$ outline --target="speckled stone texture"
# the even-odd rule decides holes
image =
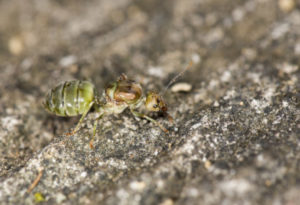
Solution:
[[[77,204],[164,205],[187,204],[191,205],[236,204],[280,204],[297,205],[300,200],[300,37],[300,3],[295,0],[136,0],[69,1],[31,0],[0,1],[0,204]],[[105,116],[99,123],[93,149],[88,146],[96,113],[92,111],[84,121],[79,132],[69,137],[63,135],[75,127],[79,117],[64,118],[51,115],[43,109],[42,102],[47,91],[60,82],[73,79],[89,80],[94,83],[100,94],[106,84],[117,79],[122,72],[141,84],[145,90],[163,90],[170,80],[184,69],[191,60],[194,65],[176,82],[187,83],[193,87],[187,92],[172,92],[170,88],[164,96],[169,106],[169,112],[174,118],[174,125],[158,114],[149,114],[165,126],[170,131],[167,135],[149,121],[135,118],[128,110],[119,115]],[[39,175],[40,179],[32,189],[28,190]]]

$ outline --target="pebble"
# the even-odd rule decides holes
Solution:
[[[192,87],[192,85],[188,83],[182,82],[183,83],[178,83],[174,84],[171,88],[171,91],[175,93],[178,92],[187,92],[191,91]]]
[[[295,7],[295,0],[279,0],[278,3],[280,10],[287,13],[288,12],[292,11]]]
[[[14,55],[18,55],[22,53],[24,49],[24,43],[21,38],[22,37],[16,36],[14,36],[10,38],[8,42],[8,46],[10,53]]]

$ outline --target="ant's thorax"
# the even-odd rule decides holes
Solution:
[[[119,80],[115,82],[108,85],[102,95],[102,96],[101,100],[96,100],[95,104],[98,108],[97,111],[104,114],[119,114],[123,112],[126,108],[135,109],[141,106],[145,101],[145,96],[143,95],[142,88],[139,84],[134,81],[130,80],[129,81],[125,75],[121,76]]]

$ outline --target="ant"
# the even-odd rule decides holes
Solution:
[[[96,93],[95,87],[91,82],[78,80],[66,81],[58,85],[49,91],[43,104],[45,109],[51,113],[56,115],[65,117],[82,115],[74,130],[66,135],[73,135],[78,131],[83,120],[92,107],[99,113],[99,115],[94,122],[93,133],[90,143],[90,146],[93,150],[93,140],[96,133],[97,123],[104,115],[116,114],[120,114],[128,107],[134,116],[147,119],[158,126],[162,130],[167,133],[169,133],[167,129],[154,119],[135,110],[143,104],[148,111],[161,112],[168,117],[169,121],[173,123],[173,119],[167,112],[167,105],[161,95],[153,91],[148,92],[146,96],[143,96],[142,88],[140,84],[132,80],[128,79],[126,75],[122,74],[117,81],[110,83],[105,89],[102,95],[104,99],[103,101]],[[165,89],[163,93],[164,94],[169,86],[188,69],[192,66],[192,61],[190,64],[180,73],[172,79]]]

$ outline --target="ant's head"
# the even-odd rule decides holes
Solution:
[[[167,116],[170,122],[173,123],[173,118],[167,113],[168,107],[167,109],[167,105],[161,95],[160,95],[155,92],[149,92],[147,95],[146,99],[145,106],[148,111],[161,112],[165,115],[163,116]]]
[[[165,102],[161,96],[155,92],[152,91],[147,94],[145,105],[146,109],[150,111],[158,112],[160,111],[165,113],[167,110],[167,106]]]

